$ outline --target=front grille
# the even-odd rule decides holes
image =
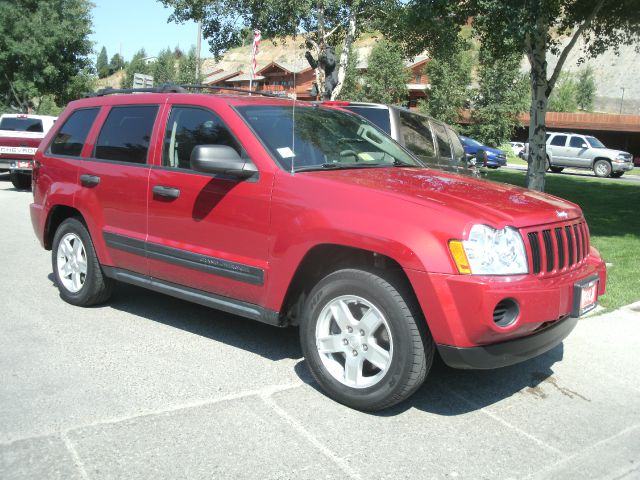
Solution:
[[[528,241],[527,250],[529,261],[529,271],[535,274],[547,275],[577,268],[587,257],[589,250],[589,238],[588,229],[584,221],[559,223],[540,229],[525,229],[526,237]]]

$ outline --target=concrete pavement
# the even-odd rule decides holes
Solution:
[[[423,387],[407,402],[378,414],[361,413],[336,404],[317,390],[302,359],[295,329],[281,330],[126,285],[119,285],[111,301],[100,307],[81,309],[62,302],[52,281],[50,253],[41,249],[31,230],[28,212],[31,193],[14,191],[6,178],[0,175],[0,205],[2,213],[0,295],[0,477],[4,479],[152,479],[201,478],[312,479],[533,478],[537,479],[640,478],[640,303],[603,315],[585,318],[563,344],[537,359],[495,371],[456,371],[437,363]]]

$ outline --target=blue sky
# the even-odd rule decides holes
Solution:
[[[166,22],[173,10],[164,7],[158,0],[92,0],[95,6],[93,10],[93,33],[90,38],[94,43],[95,57],[99,53],[102,47],[106,47],[109,59],[116,53],[121,52],[127,62],[141,48],[145,49],[148,55],[157,55],[163,48],[179,46],[185,50],[196,45],[197,35],[197,26],[193,21],[181,25]],[[204,57],[210,56],[207,43],[203,40],[200,54]]]

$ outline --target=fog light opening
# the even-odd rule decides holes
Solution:
[[[517,320],[519,313],[519,305],[514,299],[506,298],[499,302],[494,309],[493,314],[493,320],[496,325],[503,328],[512,325]]]

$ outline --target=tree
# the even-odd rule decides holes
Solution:
[[[576,89],[576,101],[580,109],[584,111],[592,111],[593,109],[596,90],[596,82],[593,70],[589,65],[585,68],[581,69],[578,75]]]
[[[420,103],[419,108],[422,112],[426,113],[446,123],[456,123],[460,120],[459,115],[470,97],[468,90],[471,80],[472,57],[468,51],[459,50],[451,58],[432,58],[426,66],[426,71],[432,87],[427,91],[427,100]]]
[[[445,48],[452,36],[469,18],[473,18],[473,26],[483,46],[490,50],[496,58],[512,54],[525,54],[528,60],[531,92],[527,186],[535,190],[544,191],[546,114],[549,98],[560,76],[568,55],[581,37],[584,41],[583,57],[594,57],[609,49],[617,50],[621,44],[632,44],[640,40],[640,10],[637,5],[637,0],[515,0],[508,2],[493,0],[461,0],[456,2],[411,0],[400,5],[403,17],[408,19],[406,26],[396,29],[396,35],[402,38],[412,48]],[[557,61],[550,75],[546,72],[550,53],[557,56]]]
[[[359,61],[357,50],[353,49],[349,54],[348,62],[345,73],[345,78],[340,92],[337,98],[341,100],[359,101],[362,100],[362,89],[363,79],[357,69],[357,65]]]
[[[117,53],[112,56],[110,61],[109,64],[109,68],[110,74],[112,74],[116,72],[125,68],[125,62],[123,57],[118,53]]]
[[[548,102],[548,111],[563,112],[575,112],[578,110],[577,95],[577,83],[571,74],[562,73],[560,76],[556,86],[550,96]]]
[[[97,58],[96,65],[96,70],[99,78],[104,78],[109,75],[109,68],[108,57],[106,47],[103,46]]]
[[[345,76],[352,44],[363,30],[375,28],[378,23],[383,21],[396,5],[396,0],[324,0],[292,2],[288,0],[159,0],[163,5],[175,9],[169,20],[180,23],[191,20],[202,21],[203,36],[208,39],[211,50],[216,58],[220,57],[226,49],[242,44],[247,28],[260,30],[263,38],[303,37],[304,44],[308,46],[316,60],[327,47],[335,48],[342,44],[342,53],[338,67],[338,80],[331,93],[332,100],[338,96],[345,80]],[[324,85],[324,71],[319,66],[316,70],[316,81],[319,86]]]
[[[15,0],[0,2],[0,101],[11,109],[25,112],[37,106],[35,102],[47,95],[51,95],[57,105],[63,105],[89,90],[92,70],[92,63],[89,56],[92,52],[92,45],[89,36],[91,32],[91,3],[86,0],[52,0],[46,1]]]
[[[369,57],[367,70],[364,76],[364,84],[361,98],[365,101],[388,104],[397,104],[406,99],[408,92],[406,85],[410,76],[404,61],[402,51],[397,44],[382,39],[377,42],[373,48]]]
[[[159,85],[167,83],[175,83],[177,75],[177,63],[175,54],[169,47],[160,52],[155,62],[151,63],[150,73],[154,78],[154,85]]]
[[[487,145],[496,147],[510,140],[515,129],[519,124],[519,115],[528,109],[528,84],[526,76],[520,72],[520,55],[516,54],[503,58],[494,58],[491,53],[481,48],[479,57],[480,61],[478,75],[479,86],[474,96],[474,106],[471,117],[473,121],[467,131],[470,135]]]
[[[196,77],[196,71],[197,59],[195,47],[191,47],[189,51],[186,55],[184,53],[178,60],[176,82],[180,84],[187,84],[200,83],[201,79]]]
[[[141,49],[134,55],[129,63],[126,67],[125,72],[125,76],[121,82],[121,88],[131,88],[133,85],[134,74],[138,73],[141,74],[149,74],[150,70],[144,59],[145,59],[147,55],[144,49]]]

